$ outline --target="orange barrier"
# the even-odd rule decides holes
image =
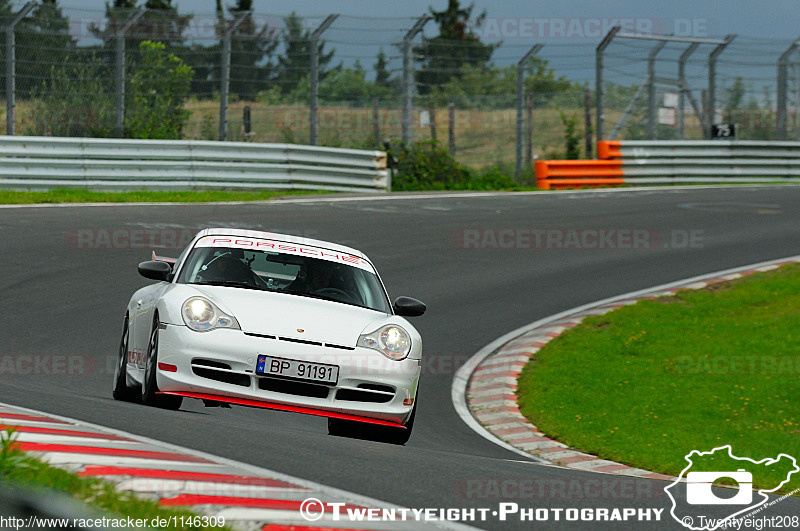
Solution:
[[[610,141],[598,141],[597,146],[598,158],[603,160],[616,159],[622,159],[621,146],[621,142],[616,140],[612,140]]]
[[[622,165],[622,161],[612,160],[540,160],[535,162],[536,187],[547,190],[554,188],[618,185],[624,184]]]

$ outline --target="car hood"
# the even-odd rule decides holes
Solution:
[[[380,322],[390,316],[378,311],[345,304],[296,295],[248,290],[218,286],[195,286],[197,290],[204,293],[212,300],[219,303],[223,311],[230,312],[238,321],[243,332],[325,343],[341,346],[354,347],[360,334],[373,322],[376,329]]]

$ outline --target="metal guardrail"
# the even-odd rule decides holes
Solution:
[[[621,161],[625,184],[637,184],[683,182],[768,182],[800,180],[800,142],[722,140],[700,141],[623,141],[601,141],[598,146],[598,156],[602,159]]]
[[[110,139],[2,136],[0,140],[0,188],[45,189],[59,187],[72,187],[114,189],[312,189],[338,191],[388,191],[392,187],[386,152],[283,144],[264,144],[232,142]]]

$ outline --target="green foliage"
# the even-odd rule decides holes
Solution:
[[[8,427],[4,432],[0,433],[0,478],[6,476],[14,469],[18,466],[24,454],[19,449],[15,447],[16,435],[14,428]]]
[[[434,141],[422,141],[415,144],[410,148],[403,146],[396,152],[392,151],[389,155],[397,158],[397,168],[392,183],[392,191],[453,190],[511,190],[519,188],[513,179],[495,167],[477,176],[469,169],[458,163],[447,151]]]
[[[367,80],[365,71],[348,68],[340,68],[331,71],[318,85],[318,101],[324,105],[347,105],[359,107],[372,105],[373,100],[383,98],[390,94],[390,88],[380,86]],[[298,83],[295,88],[285,99],[289,102],[307,105],[310,98],[310,76],[305,76]]]
[[[480,25],[485,17],[485,12],[472,19],[473,4],[463,9],[458,0],[449,0],[447,9],[438,12],[431,8],[431,13],[439,28],[439,35],[433,38],[423,38],[423,43],[415,49],[415,54],[421,58],[421,67],[415,74],[420,94],[427,94],[436,87],[443,85],[454,77],[458,79],[462,77],[461,69],[466,65],[479,68],[487,65],[499,43],[493,45],[483,44],[472,28]]]
[[[442,106],[453,103],[459,108],[468,108],[499,109],[517,107],[517,70],[516,66],[498,67],[482,67],[465,65],[460,69],[461,77],[451,79],[442,85],[434,88],[422,99],[425,106],[433,105]],[[536,58],[526,71],[525,84],[525,92],[534,94],[536,105],[541,106],[548,104],[561,95],[559,103],[563,106],[575,106],[582,105],[582,92],[578,91],[579,87],[563,77],[556,78],[554,71],[548,67],[546,61]]]
[[[73,136],[108,137],[112,134],[115,121],[113,90],[108,84],[112,78],[102,60],[92,54],[85,57],[83,61],[50,67],[50,71],[41,84],[33,93],[32,118],[29,128],[25,128],[25,134],[41,136]]]
[[[393,152],[389,155],[397,157],[398,162],[397,169],[392,182],[392,190],[397,191],[426,190],[445,190],[464,187],[471,177],[470,171],[456,162],[452,156],[435,142],[429,141],[415,143],[412,147],[402,146],[397,153]]]
[[[374,66],[375,74],[375,84],[386,87],[390,86],[391,77],[388,69],[388,65],[385,52],[382,47],[379,50]]]
[[[171,139],[180,138],[182,129],[186,122],[190,113],[184,109],[184,103],[189,91],[193,70],[179,58],[167,52],[164,44],[145,40],[140,46],[141,64],[132,77],[130,84],[130,103],[126,119],[126,134],[132,138]]]
[[[281,36],[285,49],[284,54],[278,60],[278,76],[282,94],[290,94],[308,73],[310,69],[311,58],[310,53],[310,42],[311,32],[303,27],[303,21],[301,17],[294,12],[284,19],[285,29]],[[318,42],[318,53],[319,79],[323,80],[326,76],[326,66],[332,60],[335,50],[324,53],[325,41],[321,39]]]
[[[565,158],[569,160],[574,160],[579,159],[581,154],[580,151],[581,133],[578,129],[579,121],[578,115],[574,113],[568,117],[564,112],[560,112],[560,119],[565,128],[564,136],[565,144]]]

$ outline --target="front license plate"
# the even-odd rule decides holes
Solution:
[[[308,381],[331,385],[335,385],[338,380],[338,366],[281,358],[273,357],[265,355],[259,355],[255,374],[262,375],[280,377],[290,379]]]

